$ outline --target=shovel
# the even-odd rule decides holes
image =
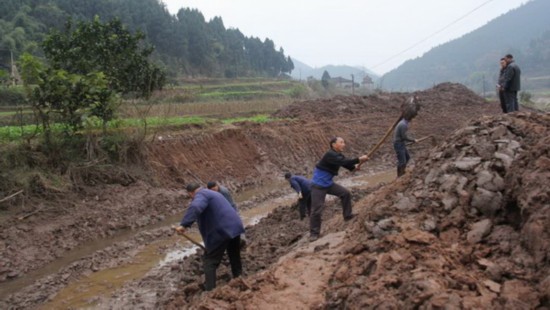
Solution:
[[[205,251],[206,251],[205,247],[202,244],[195,240],[193,238],[182,232],[178,232],[176,233],[182,236],[192,243],[203,249]],[[171,227],[174,229],[177,227],[173,226]]]

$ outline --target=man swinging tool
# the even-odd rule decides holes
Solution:
[[[397,178],[405,174],[406,166],[410,159],[410,156],[406,144],[408,142],[415,143],[418,141],[412,138],[407,135],[408,128],[412,119],[411,120],[409,115],[403,117],[396,127],[394,132],[393,145],[394,149],[396,153],[397,161]]]
[[[371,151],[367,152],[367,157],[371,158],[374,153],[379,149],[399,123],[405,118],[411,120],[417,115],[420,109],[420,99],[416,96],[412,96],[405,101],[401,106],[401,113],[392,126],[387,130],[385,134],[378,142]],[[359,170],[362,164],[362,162],[357,165],[356,170]]]
[[[393,146],[396,153],[397,161],[397,177],[401,176],[405,173],[407,164],[410,159],[410,156],[406,146],[407,142],[415,143],[419,141],[412,138],[407,135],[407,133],[410,123],[414,117],[416,117],[420,108],[417,97],[413,96],[408,99],[401,107],[402,112],[401,119],[397,124],[395,128],[393,140]]]

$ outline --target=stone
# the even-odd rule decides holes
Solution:
[[[499,192],[494,192],[481,188],[477,188],[472,198],[471,205],[473,207],[480,211],[484,215],[489,217],[493,217],[501,207],[502,201],[502,194]]]
[[[482,170],[484,171],[480,171],[477,175],[476,185],[486,190],[496,192],[500,191],[504,189],[504,181],[501,176],[497,174],[499,173],[492,173],[486,170]]]
[[[455,208],[458,203],[458,199],[454,196],[450,195],[446,195],[442,200],[442,205],[443,203],[444,210],[449,211]]]
[[[505,168],[508,169],[510,168],[513,161],[512,157],[508,156],[508,155],[501,152],[495,152],[494,157],[501,160],[502,163]]]
[[[397,203],[395,206],[398,210],[403,211],[411,211],[417,209],[416,199],[414,197],[412,198],[406,197],[408,196],[403,196]]]
[[[454,175],[444,174],[439,179],[439,184],[441,184],[440,189],[440,191],[449,192],[453,191],[456,187],[456,184],[458,180],[458,176]]]
[[[474,244],[479,243],[486,236],[490,233],[492,226],[492,221],[489,219],[484,219],[484,220],[477,222],[473,224],[471,229],[468,233],[467,235],[467,239],[469,243]]]
[[[437,227],[437,221],[433,218],[428,218],[421,223],[420,228],[425,231],[429,232],[434,231]]]
[[[481,157],[463,157],[463,158],[454,162],[454,166],[458,169],[464,171],[470,171],[474,169],[481,161]]]
[[[440,170],[437,168],[432,168],[428,173],[424,179],[424,184],[428,185],[432,183],[437,180]]]
[[[493,292],[498,293],[500,293],[501,285],[493,281],[489,280],[486,280],[482,283]]]
[[[414,230],[410,230],[403,233],[403,237],[409,242],[424,244],[431,244],[437,239],[433,234],[419,230],[413,229]]]

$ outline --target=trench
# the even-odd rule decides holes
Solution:
[[[145,246],[127,263],[111,268],[100,270],[69,283],[45,304],[41,305],[40,309],[68,309],[101,308],[100,297],[107,297],[130,281],[140,279],[153,269],[195,253],[199,248],[179,235],[172,235],[153,242]],[[128,239],[140,232],[162,227],[168,227],[180,221],[182,215],[177,215],[168,218],[164,221],[140,230],[127,231],[112,238],[97,241],[86,245],[45,267],[24,277],[25,281],[11,283],[10,290],[13,292],[49,274],[53,274],[63,267],[75,261],[111,245]],[[245,227],[257,224],[261,218],[268,216],[270,212],[282,205],[288,205],[296,201],[296,195],[285,180],[266,184],[260,188],[253,189],[239,193],[234,197],[237,203],[243,202],[255,196],[286,188],[288,188],[288,194],[267,200],[240,212]],[[338,183],[350,188],[375,186],[383,182],[387,183],[395,178],[394,169],[373,174],[353,175],[339,180]],[[188,233],[194,240],[201,240],[199,233]]]

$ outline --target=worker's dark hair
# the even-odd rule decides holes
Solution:
[[[287,179],[291,178],[291,176],[292,176],[290,172],[287,172],[287,174],[286,172],[284,176],[286,180]]]
[[[214,181],[209,181],[207,184],[207,188],[210,189],[211,189],[217,185],[218,184]]]
[[[513,59],[513,55],[511,54],[507,54],[506,53],[505,58],[509,59]]]
[[[503,57],[499,60],[503,61],[501,60],[507,60],[505,59],[507,58]]]
[[[189,183],[186,187],[187,192],[192,192],[199,188],[201,186],[197,183],[193,182],[194,183]]]
[[[337,139],[341,137],[336,136],[334,138],[333,136],[329,142],[329,146],[332,150],[332,146],[335,142],[336,144]]]

